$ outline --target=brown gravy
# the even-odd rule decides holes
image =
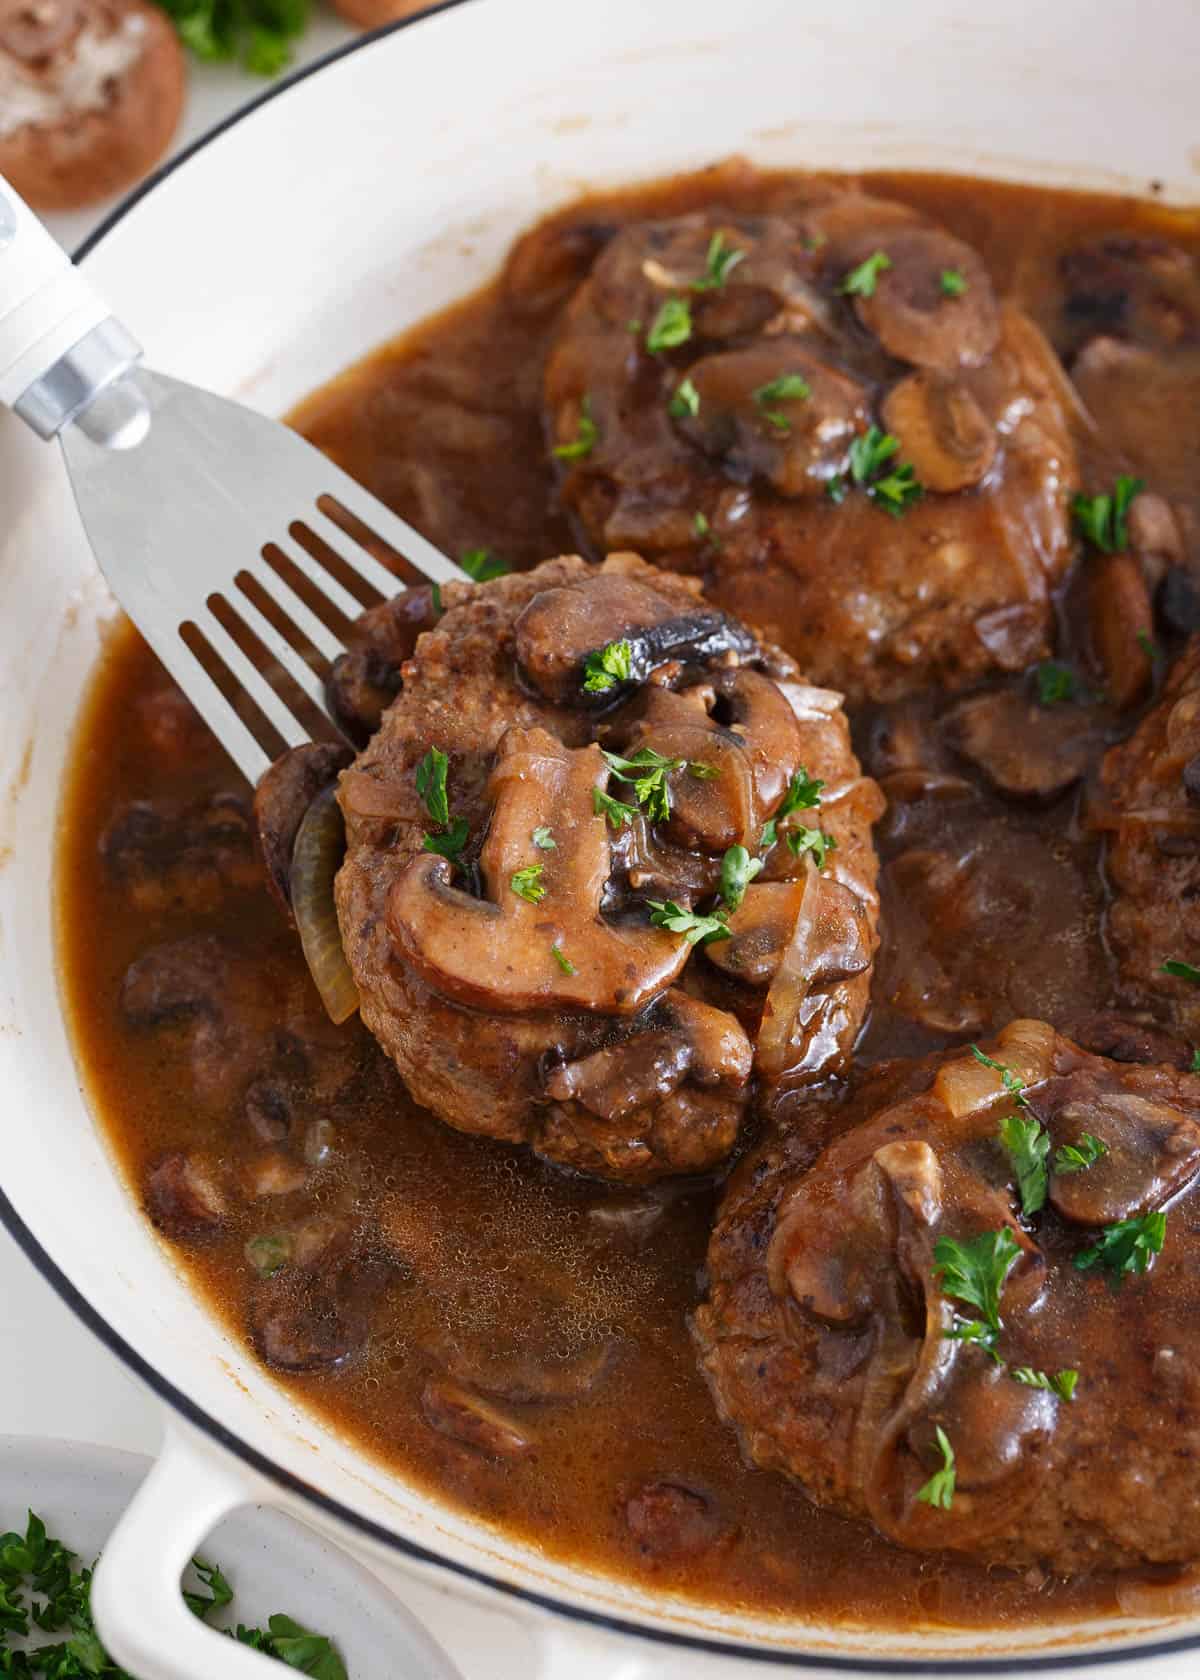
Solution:
[[[1054,1582],[896,1550],[864,1525],[823,1513],[781,1478],[745,1468],[700,1379],[687,1329],[715,1201],[711,1186],[690,1187],[667,1201],[659,1224],[638,1244],[594,1218],[621,1193],[558,1175],[524,1153],[461,1136],[414,1109],[382,1056],[356,1024],[364,1063],[352,1101],[334,1107],[334,1145],[304,1191],[245,1205],[213,1239],[175,1249],[208,1302],[241,1337],[251,1279],[244,1244],[314,1206],[416,1230],[421,1263],[389,1271],[367,1351],[346,1371],[281,1377],[297,1399],[403,1476],[558,1557],[723,1606],[788,1616],[820,1616],[883,1627],[1027,1621],[1113,1607],[1106,1580]],[[98,844],[117,810],[134,801],[189,807],[238,784],[218,746],[182,720],[160,666],[126,625],[111,638],[82,718],[62,823],[57,880],[64,987],[88,1092],[133,1188],[163,1151],[199,1146],[234,1169],[262,1151],[240,1118],[190,1101],[174,1035],[129,1027],[119,1007],[124,971],[150,944],[213,931],[276,963],[294,992],[308,984],[303,961],[261,884],[216,886],[203,902],[168,902],[134,915]],[[308,399],[292,419],[302,431],[451,555],[483,545],[520,568],[577,545],[557,504],[540,417],[540,368],[554,313],[519,313],[497,283],[423,324]],[[1107,1000],[1111,978],[1097,925],[1104,896],[1095,844],[1079,831],[1073,792],[1035,809],[983,793],[967,807],[931,803],[885,819],[878,836],[884,863],[917,844],[990,860],[973,958],[989,1026],[1026,1012],[1055,1020]],[[934,176],[876,176],[867,190],[909,201],[978,248],[1002,293],[1016,296],[1064,351],[1077,331],[1058,262],[1064,249],[1104,232],[1158,235],[1200,252],[1198,221],[1150,204]],[[570,1403],[513,1405],[538,1440],[528,1458],[501,1464],[434,1434],[421,1417],[420,1390],[448,1348],[465,1362],[533,1342],[562,1367],[609,1348],[601,1381]],[[963,1033],[918,1024],[900,1005],[925,946],[911,916],[909,887],[884,869],[885,948],[860,1057],[868,1062],[963,1041]],[[728,169],[588,201],[561,214],[580,222],[677,213],[715,203],[754,211],[793,201],[809,179]],[[642,1484],[663,1478],[703,1489],[721,1513],[728,1538],[698,1558],[659,1556],[636,1541],[623,1518],[626,1499]],[[859,751],[872,769],[896,720],[878,712],[855,719]],[[1086,465],[1085,482],[1108,482],[1112,463],[1099,458]],[[1147,437],[1146,459],[1130,463],[1153,483],[1155,439]],[[1066,591],[1064,658],[1075,645],[1070,590]],[[905,709],[920,722],[937,697]]]

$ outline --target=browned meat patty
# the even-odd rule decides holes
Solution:
[[[365,1021],[399,1069],[415,1098],[459,1130],[530,1145],[552,1161],[607,1178],[643,1184],[666,1174],[708,1171],[729,1155],[756,1085],[821,1078],[844,1063],[866,1011],[878,913],[870,827],[883,803],[874,783],[861,776],[838,695],[803,683],[791,662],[700,599],[698,586],[620,554],[596,570],[571,557],[481,585],[451,584],[443,590],[444,617],[418,641],[381,729],[339,783],[349,848],[336,885],[339,918]],[[446,807],[434,821],[421,767],[434,750],[447,756]],[[597,668],[603,649],[614,649],[612,673]]]
[[[1043,1023],[1015,1021],[987,1047],[1023,1099],[1018,1107],[1000,1072],[964,1050],[882,1067],[848,1104],[849,1128],[810,1166],[798,1126],[743,1163],[729,1186],[709,1250],[710,1291],[693,1330],[717,1404],[755,1464],[795,1476],[816,1502],[869,1517],[885,1535],[911,1548],[952,1548],[1004,1565],[1039,1564],[1059,1574],[1192,1559],[1200,1554],[1200,1504],[1194,1491],[1200,1456],[1200,1324],[1179,1311],[1180,1289],[1199,1261],[1194,1186],[1200,1167],[1200,1077],[1161,1067],[1132,1067],[1087,1054]],[[1000,1129],[1011,1116],[1031,1129],[1046,1173],[1021,1187]],[[992,1278],[992,1305],[969,1298],[962,1276]],[[966,1266],[965,1245],[1000,1254],[1000,1266]],[[1164,1236],[1145,1216],[1167,1207]],[[953,1487],[932,1480],[952,1461]]]
[[[1133,1001],[1146,1003],[1189,1035],[1200,1035],[1200,982],[1164,970],[1165,962],[1200,963],[1200,638],[1193,638],[1174,665],[1161,700],[1147,715],[1129,740],[1109,750],[1103,763],[1100,794],[1090,807],[1092,824],[1108,832],[1106,867],[1112,898],[1108,914],[1108,938],[1117,958],[1121,983]]]
[[[755,625],[795,656],[809,677],[858,698],[889,700],[933,683],[961,687],[994,670],[1021,670],[1047,652],[1052,640],[1051,590],[1072,556],[1067,502],[1078,477],[1071,435],[1077,404],[1052,350],[1027,316],[997,300],[988,274],[973,249],[903,207],[854,194],[781,218],[701,214],[625,227],[605,248],[569,306],[545,375],[547,426],[562,472],[562,499],[599,550],[632,547],[662,566],[701,576],[710,600],[751,610]],[[899,440],[892,453],[870,465],[862,454],[871,426]]]

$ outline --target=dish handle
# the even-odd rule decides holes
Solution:
[[[220,1520],[245,1504],[279,1504],[272,1485],[238,1466],[173,1421],[168,1421],[162,1453],[104,1546],[92,1583],[91,1605],[102,1644],[122,1667],[146,1680],[210,1680],[215,1673],[228,1680],[279,1680],[280,1663],[210,1627],[187,1607],[181,1591],[182,1574]],[[415,1621],[408,1630],[398,1615],[395,1636],[395,1674],[406,1680],[459,1680],[458,1672]]]

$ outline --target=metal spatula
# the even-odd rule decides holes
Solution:
[[[123,608],[252,785],[280,750],[336,726],[326,704],[324,677],[343,645],[345,626],[365,608],[422,577],[439,584],[465,575],[419,534],[299,436],[245,406],[145,368],[138,345],[13,190],[0,177],[0,399],[44,439],[59,439],[84,527],[102,573]]]

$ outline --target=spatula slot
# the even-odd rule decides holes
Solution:
[[[286,550],[276,543],[270,543],[262,549],[262,559],[328,632],[332,632],[341,648],[346,645],[349,627],[361,613],[361,605],[343,589],[303,550]]]
[[[348,539],[362,552],[354,554],[354,565],[366,571],[361,554],[367,556],[386,571],[391,580],[390,585],[374,577],[383,595],[391,595],[400,587],[415,587],[428,583],[429,577],[333,495],[323,494],[317,498],[317,508],[327,524],[340,532],[343,539]]]
[[[360,610],[376,605],[384,598],[384,594],[364,578],[327,539],[326,535],[315,530],[307,522],[295,521],[289,528],[289,535],[316,561],[321,565],[338,584],[358,602]],[[390,593],[394,593],[396,586],[393,579]]]
[[[243,682],[256,702],[282,733],[298,724],[302,732],[300,738],[337,740],[340,736],[325,712],[324,686],[301,660],[283,644],[283,661],[245,620],[253,609],[243,605],[242,612],[220,593],[213,593],[207,600],[208,609],[248,664],[242,674]],[[291,721],[283,719],[277,708],[286,708]],[[289,739],[289,746],[300,743]],[[268,625],[264,633],[270,637]]]
[[[185,684],[190,697],[198,705],[249,782],[254,785],[268,766],[285,750],[287,744],[245,692],[196,623],[189,619],[178,626],[180,639],[211,686],[207,694],[198,693],[195,683]]]

